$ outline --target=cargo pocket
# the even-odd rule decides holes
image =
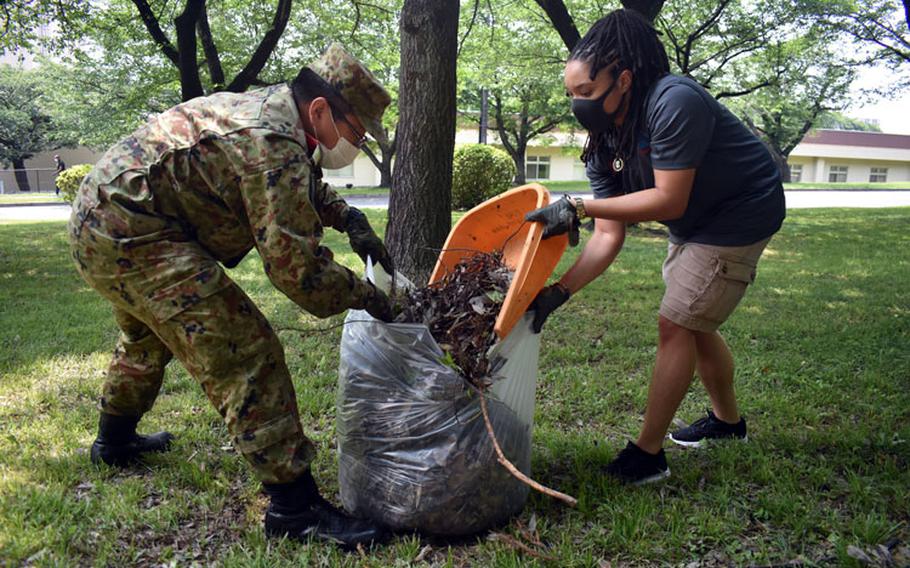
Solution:
[[[231,285],[232,281],[218,265],[212,265],[196,273],[175,283],[148,293],[147,298],[152,314],[159,323],[165,322],[180,313],[194,306],[206,298]]]
[[[755,267],[747,263],[734,260],[717,257],[714,269],[708,285],[692,302],[691,311],[694,316],[717,323],[723,323],[729,316],[744,296],[747,286],[753,282],[755,277]]]

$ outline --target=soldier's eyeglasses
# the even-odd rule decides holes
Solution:
[[[367,133],[360,133],[356,127],[342,114],[340,114],[340,117],[343,122],[346,123],[352,132],[357,138],[354,144],[357,148],[362,148],[368,142]]]

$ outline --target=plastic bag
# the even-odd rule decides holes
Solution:
[[[363,311],[349,311],[341,340],[340,378],[337,399],[337,426],[340,494],[344,507],[354,515],[367,517],[395,529],[414,530],[437,535],[469,535],[502,523],[522,509],[530,489],[498,463],[483,420],[478,394],[456,371],[441,362],[444,354],[425,326],[417,324],[384,324]],[[525,474],[530,474],[531,443],[540,336],[532,332],[527,314],[506,339],[494,346],[489,355],[497,371],[486,397],[492,427],[505,456]],[[377,278],[377,286],[386,280]]]

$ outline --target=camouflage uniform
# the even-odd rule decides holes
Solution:
[[[223,271],[221,264],[232,268],[255,246],[272,283],[302,308],[321,318],[365,305],[375,290],[333,259],[332,252],[320,245],[324,225],[343,231],[348,206],[322,179],[309,156],[301,120],[289,85],[281,85],[242,94],[223,93],[194,99],[158,115],[107,152],[83,182],[74,203],[69,230],[73,256],[82,277],[111,303],[121,332],[100,400],[101,411],[113,415],[140,416],[153,407],[168,361],[175,356],[200,383],[209,399],[225,420],[236,447],[249,461],[262,481],[275,484],[293,480],[307,468],[315,450],[300,426],[294,390],[281,346],[275,332],[253,302]],[[354,59],[334,46],[323,58],[342,61],[327,78],[344,90],[366,90],[383,107],[354,114],[370,119],[381,116],[389,96]]]

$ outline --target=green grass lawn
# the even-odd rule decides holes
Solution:
[[[656,312],[663,289],[659,273],[667,242],[651,230],[634,229],[614,267],[550,318],[543,336],[534,438],[533,477],[580,499],[576,510],[534,493],[522,515],[500,531],[528,544],[527,527],[534,518],[542,546],[530,546],[553,560],[537,558],[503,538],[447,543],[406,536],[371,551],[347,555],[329,546],[265,541],[260,522],[266,502],[241,457],[232,451],[220,418],[179,363],[170,365],[157,406],[143,419],[143,429],[168,428],[179,437],[172,452],[149,459],[147,466],[121,471],[91,466],[86,450],[94,438],[97,419],[95,403],[117,332],[109,308],[76,275],[68,255],[63,223],[0,224],[0,565],[97,566],[217,564],[227,566],[409,566],[418,556],[433,566],[544,566],[652,565],[739,566],[801,562],[805,565],[857,564],[846,552],[851,545],[867,552],[887,543],[903,566],[910,561],[910,372],[910,208],[879,210],[806,210],[793,212],[763,257],[755,287],[722,330],[737,357],[737,392],[750,428],[750,442],[718,444],[701,451],[666,446],[673,476],[663,485],[629,489],[613,484],[602,475],[604,466],[640,428],[656,341]],[[330,496],[337,490],[334,444],[334,401],[340,329],[322,333],[282,333],[305,429],[320,448],[315,474]],[[319,321],[301,312],[269,284],[254,253],[231,273],[277,326],[324,327],[342,320]],[[677,417],[690,422],[709,405],[702,387],[694,384]],[[326,239],[344,263],[358,265],[337,232]],[[374,224],[384,226],[384,213],[369,212]],[[561,262],[563,271],[578,252],[573,249]]]
[[[57,196],[53,193],[20,193],[0,194],[0,205],[9,204],[52,203],[61,203],[65,202],[63,198]]]
[[[370,196],[377,195],[387,195],[389,192],[389,188],[385,187],[357,186],[351,188],[347,188],[343,186],[333,186],[333,188],[340,196],[350,196],[355,195],[359,196],[364,195]]]

